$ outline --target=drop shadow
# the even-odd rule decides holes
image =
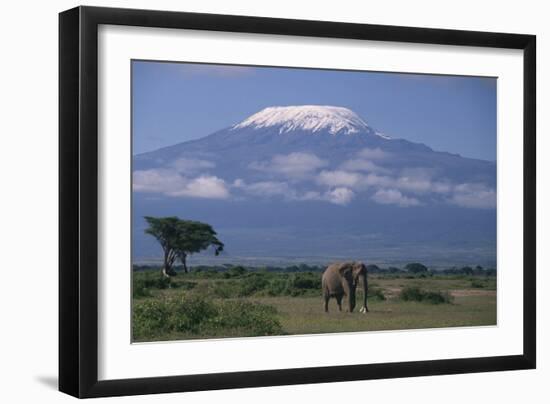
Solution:
[[[52,389],[57,390],[58,390],[58,380],[57,376],[37,376],[35,379],[40,383],[45,386]]]

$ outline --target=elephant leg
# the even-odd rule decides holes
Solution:
[[[337,295],[339,296],[336,296],[337,303],[340,313],[342,310],[342,301],[343,297],[342,295]]]
[[[324,311],[327,312],[328,312],[328,304],[330,299],[330,295],[326,294],[325,293],[324,300]]]

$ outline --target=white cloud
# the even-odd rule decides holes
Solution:
[[[203,198],[214,199],[225,199],[229,197],[229,192],[223,180],[215,176],[202,176],[195,178],[186,183],[184,187],[175,191],[165,193],[170,196]]]
[[[303,178],[309,176],[318,169],[325,166],[327,162],[310,153],[296,152],[286,155],[276,155],[268,162],[252,162],[249,167],[256,170],[277,174],[280,174],[290,178]]]
[[[364,148],[357,154],[359,158],[370,160],[379,160],[384,159],[390,156],[390,153],[385,152],[383,151],[379,148],[372,149],[368,148]]]
[[[291,190],[287,183],[283,182],[268,181],[264,181],[247,184],[242,179],[238,179],[234,181],[233,186],[241,189],[250,194],[261,196],[274,196],[279,195],[290,199],[294,197],[295,191]]]
[[[185,179],[174,170],[160,169],[152,169],[148,170],[138,170],[133,173],[133,190],[137,192],[162,193],[172,190],[184,187],[186,182]]]
[[[449,194],[452,190],[452,184],[447,181],[433,181],[428,170],[420,169],[404,169],[399,176],[390,176],[373,173],[368,174],[363,180],[363,184],[371,187],[390,188],[417,194],[426,194],[430,193],[441,194]]]
[[[363,176],[360,174],[352,172],[340,170],[331,171],[327,170],[323,170],[317,177],[317,181],[319,184],[326,185],[330,187],[343,186],[349,187],[353,187],[358,186],[362,182]]]
[[[463,207],[469,208],[490,209],[496,207],[496,191],[487,187],[482,184],[476,184],[464,183],[466,184],[461,184],[455,187],[453,191],[453,195],[448,199],[450,203]]]
[[[216,199],[225,199],[230,196],[229,191],[224,181],[216,176],[204,175],[194,178],[190,178],[180,175],[176,170],[158,169],[151,169],[149,170],[138,170],[133,173],[133,190],[137,192],[160,193],[168,196]]]
[[[299,200],[307,201],[310,200],[323,200],[323,195],[318,191],[306,191],[300,196]]]
[[[376,202],[382,204],[389,204],[396,205],[400,207],[418,206],[420,203],[417,198],[408,197],[402,194],[399,190],[393,189],[379,189],[371,198]]]
[[[338,187],[326,192],[323,196],[324,199],[334,204],[343,205],[347,205],[354,198],[355,194],[351,189],[344,187]]]
[[[341,205],[347,205],[353,198],[355,194],[351,189],[344,187],[338,187],[322,192],[315,190],[305,190],[299,191],[293,188],[287,182],[265,181],[246,183],[243,179],[238,179],[233,182],[233,187],[237,188],[250,195],[264,197],[281,197],[288,201],[323,201]]]
[[[388,187],[393,186],[396,182],[394,178],[387,176],[383,176],[376,174],[368,174],[364,179],[364,183],[369,186],[378,187]]]
[[[205,170],[215,167],[215,163],[206,160],[198,159],[185,158],[181,158],[174,161],[171,165],[175,170],[182,174],[189,175]]]
[[[350,171],[360,171],[380,173],[389,173],[390,170],[380,166],[371,160],[380,160],[387,159],[390,155],[389,153],[385,152],[378,148],[373,149],[365,148],[358,152],[355,157],[343,163],[341,166],[342,169]]]
[[[395,180],[394,186],[399,189],[416,193],[427,193],[432,191],[432,182],[428,179],[411,177],[407,176],[399,177]]]
[[[341,166],[342,169],[352,171],[360,171],[382,173],[389,173],[389,170],[378,165],[369,160],[363,159],[352,159],[343,163]]]

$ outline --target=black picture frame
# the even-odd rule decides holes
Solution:
[[[527,35],[389,26],[177,12],[87,7],[77,7],[59,14],[59,288],[59,391],[81,398],[300,384],[510,370],[535,368],[536,364],[536,147],[536,36]],[[415,43],[518,49],[523,51],[524,68],[523,111],[524,166],[523,303],[523,351],[521,355],[324,367],[305,368],[99,381],[98,376],[98,143],[98,28],[100,24],[251,33]]]

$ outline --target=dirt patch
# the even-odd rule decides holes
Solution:
[[[493,290],[489,290],[467,289],[458,289],[456,290],[449,290],[450,294],[454,297],[460,297],[481,296],[495,296],[497,291]]]
[[[384,288],[383,291],[386,297],[388,298],[392,298],[398,296],[402,289],[403,288],[397,287],[387,287],[389,288]]]

